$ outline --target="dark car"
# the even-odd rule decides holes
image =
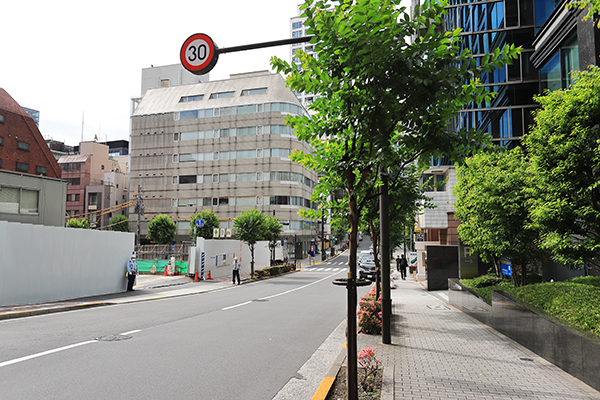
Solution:
[[[363,256],[360,261],[358,271],[359,269],[359,279],[368,279],[374,281],[376,278],[376,267],[373,256]]]

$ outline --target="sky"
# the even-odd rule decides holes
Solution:
[[[221,48],[290,38],[290,18],[297,16],[297,7],[303,0],[208,0],[182,1],[176,0],[156,2],[126,0],[93,2],[58,0],[29,0],[25,1],[9,1],[2,5],[2,22],[0,26],[0,85],[19,105],[40,111],[40,130],[44,138],[58,140],[76,146],[81,140],[90,141],[97,135],[100,141],[129,140],[131,98],[141,95],[141,69],[145,68],[179,63],[179,51],[184,41],[193,33],[206,33]],[[228,79],[230,74],[270,69],[270,57],[274,55],[289,61],[290,45],[241,52],[221,54],[215,67],[210,73],[210,80]]]

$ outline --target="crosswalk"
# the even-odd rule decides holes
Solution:
[[[302,265],[302,271],[315,272],[337,272],[347,270],[347,262],[324,262],[314,265]]]

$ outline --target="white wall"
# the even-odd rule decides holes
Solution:
[[[225,240],[217,239],[209,240],[199,237],[197,242],[195,251],[190,253],[190,267],[188,271],[191,275],[198,271],[198,276],[201,277],[201,256],[203,251],[205,259],[204,270],[204,277],[208,276],[210,270],[212,278],[218,278],[232,275],[233,256],[241,258],[241,273],[251,273],[251,254],[248,246],[244,243],[238,240]],[[270,252],[268,248],[268,242],[258,242],[255,246],[255,262],[254,269],[259,270],[270,265]]]
[[[32,304],[119,292],[126,290],[126,281],[125,277],[126,265],[133,251],[135,234],[131,233],[89,230],[16,223],[0,221],[0,306]]]

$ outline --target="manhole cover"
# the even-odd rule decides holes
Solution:
[[[107,335],[105,336],[101,336],[96,338],[95,340],[100,341],[116,341],[127,340],[132,338],[132,336],[128,335]]]
[[[433,310],[450,310],[449,308],[443,305],[427,305],[427,307]]]

